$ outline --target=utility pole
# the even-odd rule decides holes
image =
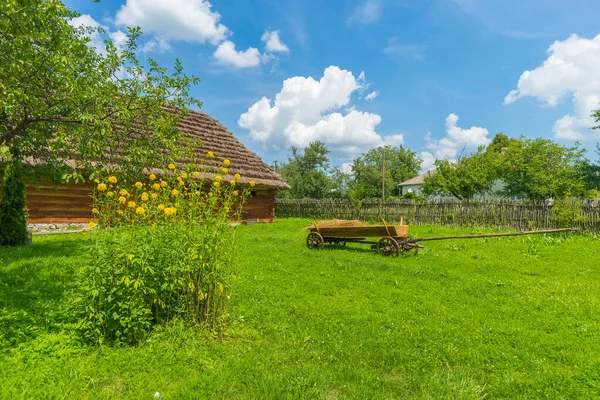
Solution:
[[[384,215],[384,211],[385,191],[385,148],[382,148],[382,201],[381,205],[382,215]]]

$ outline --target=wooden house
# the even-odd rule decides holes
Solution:
[[[274,209],[275,191],[286,190],[291,187],[276,173],[271,169],[254,153],[245,148],[243,144],[235,138],[233,134],[217,121],[206,114],[198,111],[190,111],[181,119],[178,128],[192,138],[202,139],[204,146],[194,149],[199,156],[204,156],[209,149],[215,153],[214,159],[206,159],[207,167],[222,167],[222,159],[229,159],[231,163],[228,176],[223,177],[227,180],[232,179],[234,174],[239,173],[242,177],[240,184],[247,185],[251,181],[255,181],[255,186],[251,188],[251,194],[244,207],[243,220],[247,222],[272,222],[274,218]],[[34,186],[27,185],[27,205],[30,224],[67,224],[88,222],[93,218],[91,192],[94,183],[57,185],[38,183]]]

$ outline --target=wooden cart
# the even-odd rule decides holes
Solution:
[[[397,225],[388,225],[384,220],[382,225],[365,225],[359,221],[331,220],[333,221],[320,221],[307,228],[310,232],[306,240],[307,248],[323,248],[326,243],[344,245],[347,243],[353,243],[368,244],[379,253],[383,255],[399,256],[400,251],[411,251],[418,252],[418,249],[424,247],[415,242],[408,242],[412,238],[408,236],[408,225],[401,224]],[[367,240],[369,238],[381,238],[377,241]]]
[[[420,248],[425,248],[418,242],[438,240],[514,236],[549,233],[578,231],[578,228],[568,228],[532,231],[473,235],[444,236],[424,238],[413,238],[408,235],[408,225],[404,225],[401,220],[400,225],[389,225],[383,220],[383,225],[366,225],[359,221],[333,220],[329,221],[320,221],[307,228],[310,232],[306,240],[307,247],[313,249],[323,249],[325,244],[336,244],[344,246],[348,243],[368,244],[380,254],[396,257],[402,252],[412,252],[416,255]],[[377,242],[367,238],[380,238]]]

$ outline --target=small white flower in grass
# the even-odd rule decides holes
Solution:
[[[154,394],[154,398],[157,399],[162,399],[163,397],[158,391]]]

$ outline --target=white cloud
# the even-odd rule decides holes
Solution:
[[[366,96],[365,95],[365,100],[372,100],[376,98],[379,94],[379,91],[376,90],[370,93]]]
[[[357,155],[364,151],[377,146],[388,144],[397,146],[404,141],[401,134],[383,137],[374,130],[381,121],[380,115],[359,111],[350,106],[351,95],[365,86],[363,73],[357,79],[350,71],[334,66],[326,68],[322,77],[318,81],[310,77],[297,76],[284,80],[282,89],[275,96],[274,100],[264,97],[249,108],[247,112],[241,115],[238,122],[240,127],[250,130],[250,137],[254,140],[262,142],[265,147],[278,149],[290,146],[304,147],[313,141],[319,140],[325,142],[332,151],[344,153],[347,157]],[[345,112],[340,111],[345,108]]]
[[[421,154],[424,159],[423,168],[425,169],[425,164],[432,164],[430,155],[436,159],[454,159],[464,149],[474,149],[481,145],[486,145],[491,141],[488,137],[489,133],[487,129],[473,126],[467,129],[461,128],[457,125],[459,117],[454,114],[449,114],[446,120],[446,136],[441,139],[437,140],[432,139],[430,132],[425,136],[426,144],[426,148],[431,151],[422,153]]]
[[[99,23],[95,20],[89,15],[83,14],[69,21],[70,25],[76,28],[95,28],[91,33],[86,32],[84,36],[90,39],[89,45],[94,48],[100,53],[105,53],[106,51],[105,45],[102,38],[101,32],[98,31],[98,29],[107,30],[107,28]]]
[[[404,43],[400,41],[397,37],[389,37],[387,46],[383,48],[383,53],[389,56],[397,59],[418,61],[425,62],[425,55],[426,47],[422,45],[416,44]]]
[[[350,162],[345,162],[347,163],[343,163],[340,169],[341,169],[341,171],[347,174],[351,174],[352,172],[352,165],[354,165]]]
[[[281,41],[279,37],[279,31],[267,31],[262,35],[261,40],[265,43],[265,47],[267,51],[272,52],[285,52],[285,53],[289,52],[289,48],[283,43]]]
[[[159,53],[163,53],[171,50],[171,47],[167,40],[166,41],[162,36],[156,36],[147,42],[141,47],[140,51],[145,52],[158,51]]]
[[[118,31],[112,32],[109,35],[114,44],[117,49],[121,50],[126,44],[128,39],[127,35],[123,32],[119,30]]]
[[[426,151],[424,151],[419,154],[422,160],[421,166],[421,170],[426,171],[428,171],[434,168],[435,166],[436,157],[431,153]]]
[[[166,40],[177,40],[195,43],[203,43],[208,42],[215,45],[225,40],[228,33],[228,28],[219,22],[221,17],[219,13],[211,10],[211,3],[205,0],[127,0],[125,4],[119,9],[116,15],[116,24],[123,26],[140,26],[145,33],[151,32],[161,36]]]
[[[593,133],[588,129],[595,123],[590,115],[592,110],[600,108],[600,43],[600,34],[592,39],[583,38],[576,35],[572,35],[563,41],[555,41],[548,49],[548,57],[540,66],[533,70],[523,72],[520,78],[516,89],[509,92],[504,101],[505,104],[510,104],[521,98],[529,96],[537,98],[549,106],[555,106],[564,98],[571,97],[574,105],[573,112],[560,118],[555,124],[553,130],[557,138],[578,140],[597,137],[597,133]]]
[[[346,21],[348,25],[355,24],[369,24],[375,22],[380,18],[381,14],[381,0],[366,0],[355,8],[351,15],[350,15]]]
[[[121,50],[127,42],[127,35],[123,32],[119,30],[111,32],[109,28],[101,24],[97,21],[87,14],[83,14],[69,21],[70,25],[76,28],[93,28],[93,32],[85,32],[84,36],[90,39],[89,45],[95,49],[99,54],[106,54],[106,46],[104,42],[104,38],[110,39],[118,50]]]
[[[233,42],[229,41],[225,41],[220,44],[213,55],[219,64],[231,66],[238,68],[244,68],[255,67],[259,65],[261,61],[261,55],[257,49],[251,47],[244,51],[237,51]]]

